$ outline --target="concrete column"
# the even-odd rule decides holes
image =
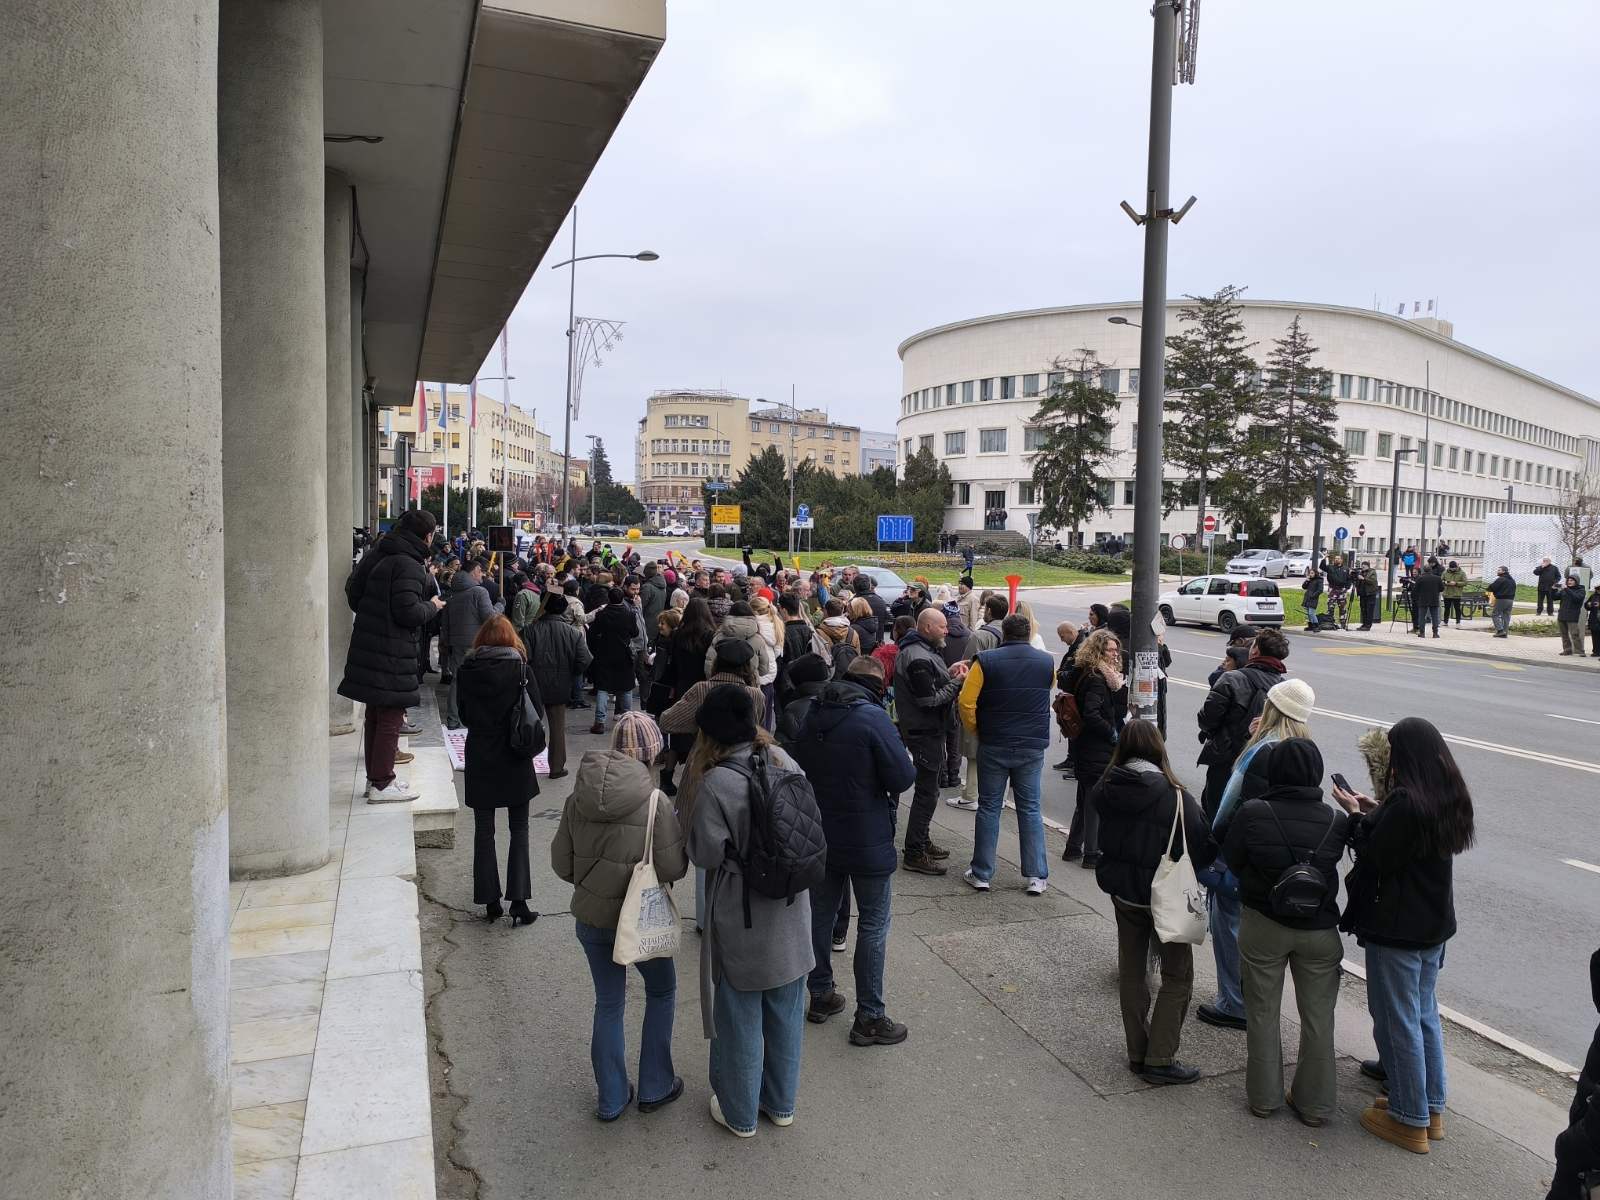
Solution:
[[[352,413],[358,398],[352,391],[350,267],[352,227],[350,186],[342,174],[325,171],[324,262],[326,328],[326,424],[328,684],[330,736],[354,733],[353,703],[336,692],[343,673],[352,630],[352,615],[344,594],[344,584],[351,570],[354,460]]]
[[[328,858],[328,697],[327,396],[323,218],[324,206],[321,0],[223,0],[220,6],[218,146],[221,223],[222,368],[230,866],[235,878],[293,873],[318,867]]]
[[[5,1196],[157,1196],[188,1200],[229,1196],[227,809],[225,799],[218,292],[215,0],[142,0],[137,4],[12,0],[0,21],[0,163],[0,386],[8,430],[0,443],[0,540],[9,586],[0,592],[0,690],[6,698],[0,730],[0,1158]]]

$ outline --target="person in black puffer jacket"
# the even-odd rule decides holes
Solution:
[[[1188,1084],[1199,1078],[1199,1070],[1176,1059],[1182,1025],[1192,990],[1193,947],[1185,943],[1161,944],[1156,937],[1150,907],[1153,876],[1164,854],[1177,854],[1181,842],[1173,826],[1180,797],[1183,807],[1181,840],[1197,870],[1208,867],[1218,851],[1199,805],[1183,791],[1172,772],[1159,732],[1151,721],[1134,720],[1125,727],[1111,763],[1088,800],[1098,811],[1101,860],[1095,874],[1099,887],[1113,898],[1118,936],[1119,987],[1129,1067],[1153,1084]],[[1161,961],[1161,984],[1152,1009],[1147,980],[1148,962],[1153,943]]]
[[[1126,703],[1126,682],[1121,672],[1121,648],[1114,634],[1102,627],[1090,635],[1077,652],[1067,678],[1067,690],[1076,698],[1083,730],[1071,740],[1076,783],[1076,804],[1062,860],[1067,861],[1081,857],[1083,869],[1094,869],[1100,861],[1099,815],[1088,798],[1112,759],[1122,729]]]
[[[1250,724],[1261,712],[1268,691],[1286,676],[1285,660],[1289,652],[1288,638],[1279,629],[1267,628],[1257,633],[1244,668],[1224,672],[1212,687],[1197,716],[1202,747],[1198,762],[1208,768],[1202,802],[1209,821],[1214,819],[1234,763],[1250,735]]]
[[[1312,1127],[1323,1125],[1337,1105],[1337,1085],[1333,1032],[1343,947],[1338,932],[1338,869],[1346,837],[1347,817],[1322,801],[1323,760],[1314,742],[1291,736],[1265,750],[1267,790],[1261,797],[1246,801],[1229,823],[1223,854],[1231,871],[1238,877],[1242,907],[1238,941],[1247,1025],[1248,1062],[1246,1084],[1248,1103],[1256,1116],[1269,1116],[1284,1097],[1280,1016],[1285,966],[1293,972],[1301,1031],[1298,1057],[1288,1101],[1300,1120]],[[1293,917],[1274,910],[1272,893],[1282,874],[1301,861],[1310,864],[1321,877],[1324,890],[1320,909],[1311,917]]]
[[[394,764],[405,709],[420,703],[419,632],[444,606],[434,594],[424,565],[437,526],[434,516],[423,509],[404,512],[394,528],[365,554],[344,585],[348,604],[355,616],[343,679],[337,689],[340,695],[365,704],[364,757],[368,782],[368,803],[416,800],[417,790],[397,780]]]
[[[612,587],[608,591],[606,605],[594,613],[587,632],[588,641],[593,657],[590,667],[590,677],[596,689],[594,720],[590,732],[596,734],[605,732],[607,696],[613,696],[617,715],[633,708],[637,682],[635,673],[633,644],[638,632],[636,611],[626,604],[622,588]]]
[[[1557,1137],[1555,1144],[1556,1170],[1546,1200],[1582,1200],[1581,1181],[1585,1173],[1600,1173],[1600,1028],[1598,1026],[1577,1082],[1573,1101],[1569,1111],[1569,1128]],[[1600,949],[1590,959],[1592,999],[1596,1009],[1600,1011]]]
[[[831,677],[831,665],[818,654],[809,653],[801,656],[790,666],[788,674],[793,697],[784,707],[776,725],[776,737],[779,745],[793,756],[796,752],[795,744],[802,726]]]

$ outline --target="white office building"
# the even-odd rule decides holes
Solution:
[[[1600,402],[1457,341],[1448,322],[1325,304],[1243,301],[1243,317],[1253,356],[1262,363],[1296,314],[1319,353],[1316,364],[1330,371],[1341,437],[1356,470],[1349,512],[1324,511],[1322,529],[1327,542],[1340,526],[1350,531],[1346,547],[1364,555],[1387,551],[1395,450],[1418,449],[1400,466],[1395,542],[1401,546],[1447,544],[1463,566],[1476,565],[1484,547],[1484,517],[1512,503],[1516,512],[1553,511],[1564,488],[1582,471],[1600,471]],[[1053,379],[1054,364],[1080,348],[1093,349],[1106,367],[1101,383],[1119,396],[1105,509],[1084,524],[1085,543],[1112,536],[1132,540],[1139,360],[1138,305],[1126,303],[1069,306],[979,317],[915,333],[899,346],[904,385],[898,429],[902,461],[926,447],[948,466],[954,482],[945,528],[969,532],[997,527],[997,513],[1005,513],[1005,529],[1027,534],[1038,505],[1031,460],[1043,433],[1032,420]],[[1290,545],[1309,546],[1314,516],[1310,505],[1291,514]],[[1196,512],[1177,508],[1164,519],[1163,532],[1193,534]],[[1176,332],[1183,301],[1170,301],[1167,332]],[[1117,316],[1134,325],[1110,324]]]

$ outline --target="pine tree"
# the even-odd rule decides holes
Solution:
[[[936,549],[938,535],[943,529],[945,510],[949,501],[952,485],[948,467],[935,457],[931,449],[923,448],[907,460],[902,480],[894,498],[895,507],[879,510],[871,515],[911,515],[914,523],[913,550],[930,551]],[[876,535],[876,519],[872,523],[874,539]]]
[[[1032,419],[1044,429],[1044,442],[1033,459],[1032,479],[1040,502],[1038,526],[1071,527],[1073,544],[1079,544],[1081,522],[1107,507],[1110,484],[1100,473],[1112,455],[1110,440],[1118,402],[1115,394],[1100,386],[1104,367],[1094,350],[1079,348],[1070,358],[1052,363],[1052,371],[1062,373],[1062,381],[1053,385]]]
[[[1260,396],[1253,385],[1258,366],[1249,353],[1254,344],[1245,341],[1239,285],[1227,285],[1208,297],[1187,297],[1195,302],[1179,311],[1184,330],[1167,338],[1165,420],[1163,426],[1163,460],[1183,471],[1182,500],[1196,505],[1195,544],[1202,540],[1205,516],[1218,479],[1237,461],[1246,435],[1247,423]]]
[[[1331,373],[1313,364],[1318,351],[1302,328],[1297,314],[1283,337],[1276,339],[1266,364],[1265,385],[1239,461],[1253,465],[1257,480],[1255,489],[1260,507],[1278,512],[1274,536],[1279,549],[1287,549],[1287,528],[1290,509],[1304,507],[1314,496],[1318,469],[1323,472],[1324,507],[1335,512],[1349,511],[1354,469],[1336,433],[1337,407],[1333,394]]]
[[[741,544],[769,548],[786,546],[788,529],[788,475],[786,458],[774,445],[767,445],[759,455],[753,455],[730,489],[718,503],[738,503],[741,507]]]
[[[595,438],[590,458],[590,486],[599,488],[603,492],[604,488],[612,484],[613,480],[612,469],[602,439]]]

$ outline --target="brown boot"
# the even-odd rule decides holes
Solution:
[[[1428,1129],[1406,1125],[1395,1120],[1386,1109],[1370,1107],[1363,1111],[1360,1117],[1360,1125],[1370,1133],[1390,1143],[1416,1154],[1429,1154]]]
[[[1444,1137],[1444,1127],[1441,1113],[1431,1113],[1427,1136],[1430,1141],[1442,1141]],[[1380,1095],[1373,1100],[1373,1107],[1380,1110],[1387,1110],[1389,1105],[1389,1096]]]
[[[909,849],[904,852],[903,869],[912,872],[935,876],[944,876],[947,872],[946,867],[938,863],[923,849]]]

